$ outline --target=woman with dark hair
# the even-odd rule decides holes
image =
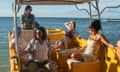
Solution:
[[[33,14],[31,14],[32,9],[33,8],[29,5],[25,7],[25,11],[21,18],[22,26],[23,29],[32,29],[34,26],[35,22],[35,18]]]
[[[65,26],[67,30],[65,34],[64,38],[60,39],[62,40],[57,41],[55,47],[52,49],[55,51],[67,49],[73,48],[72,38],[73,39],[75,37],[80,37],[76,31],[75,28],[76,30],[76,25],[75,21],[70,21],[68,22],[67,23],[66,21]]]
[[[40,36],[40,35],[36,33],[38,33],[42,32],[40,33],[42,34],[41,37],[41,40],[44,40],[42,41],[46,40],[47,36],[46,31],[44,27],[36,27],[34,31],[34,36],[35,38],[33,39],[38,40],[40,39],[38,36]],[[37,31],[38,31],[39,32],[37,32]]]
[[[25,66],[25,67],[24,71],[27,72],[35,72],[39,69],[40,70],[39,68],[44,68],[47,72],[47,67],[46,69],[45,64],[49,63],[48,62],[48,43],[49,45],[47,38],[46,31],[44,27],[38,27],[34,29],[34,34],[35,36],[34,37],[30,42],[25,50],[23,50],[27,53],[30,53],[29,60]]]
[[[77,53],[75,52],[71,54],[72,61],[73,60],[78,60],[86,62],[87,61],[93,61],[99,58],[97,57],[99,56],[97,51],[98,51],[102,43],[111,48],[114,48],[114,46],[107,40],[103,34],[99,33],[99,31],[101,28],[101,24],[99,20],[96,20],[92,22],[92,23],[89,27],[89,38],[88,38],[86,47],[82,48],[80,48],[80,54],[78,51]],[[70,61],[69,59],[68,62]]]

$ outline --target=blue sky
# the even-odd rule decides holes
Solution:
[[[69,5],[71,6],[67,5],[61,6],[57,5],[59,6],[33,6],[32,5],[33,9],[32,13],[37,17],[80,17],[78,18],[84,17],[88,17],[87,13],[85,11],[81,11],[81,12],[76,9],[74,5]],[[13,16],[12,9],[12,0],[1,0],[0,9],[1,9],[0,12],[0,17],[5,16]],[[107,9],[102,15],[103,18],[120,18],[120,8],[116,8],[118,9]],[[116,1],[112,0],[100,0],[100,10],[104,8],[102,7],[109,6],[115,6],[120,5],[120,0],[114,0]],[[24,13],[24,10],[25,6],[22,6],[22,7],[19,12],[18,15],[19,16]],[[81,8],[88,8],[87,5],[88,4],[81,4],[83,5],[78,5],[80,9]],[[92,11],[95,15],[96,11],[95,13],[94,9],[91,9],[94,11]]]

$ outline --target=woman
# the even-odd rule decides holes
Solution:
[[[24,52],[29,53],[30,53],[29,60],[30,58],[29,62],[25,65],[24,71],[27,72],[36,72],[37,70],[41,70],[38,68],[44,68],[45,72],[47,72],[47,67],[46,69],[45,64],[49,63],[48,62],[48,42],[45,28],[43,27],[38,27],[37,29],[36,27],[34,31],[35,35],[34,33],[35,37],[34,35],[35,38],[32,39],[25,50],[24,51]]]
[[[111,48],[114,48],[114,46],[107,40],[103,34],[99,33],[99,31],[101,28],[101,24],[99,20],[95,20],[94,23],[93,21],[89,28],[89,34],[90,32],[89,37],[87,42],[87,46],[83,48],[82,47],[80,51],[83,51],[80,53],[73,53],[72,52],[71,57],[74,61],[74,59],[76,60],[85,61],[83,62],[89,61],[93,61],[97,59],[98,59],[99,55],[98,57],[98,52],[97,52],[99,49],[102,43]]]
[[[59,41],[56,42],[56,46],[52,49],[57,50],[69,49],[73,47],[73,45],[72,41],[73,37],[79,37],[79,36],[75,29],[76,29],[76,23],[73,21],[68,21],[70,22],[66,22],[65,25],[65,26],[67,30],[64,38],[63,38]]]

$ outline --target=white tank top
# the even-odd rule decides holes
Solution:
[[[84,52],[82,53],[87,54],[88,54],[91,55],[89,54],[93,55],[94,54],[94,50],[95,44],[96,41],[89,39],[88,39],[87,43],[87,47],[86,47]]]
[[[43,44],[41,44],[37,41],[35,42],[36,46],[35,44],[36,48],[35,46],[36,49],[35,58],[35,60],[41,61],[49,59],[48,58],[48,46],[46,41],[43,42]]]

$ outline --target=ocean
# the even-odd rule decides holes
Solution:
[[[11,17],[0,17],[0,72],[9,72],[9,66],[10,68],[9,61],[9,54],[8,39],[8,32],[11,31],[12,31],[13,25],[13,18]],[[64,24],[66,22],[72,20],[76,22],[76,29],[78,33],[79,33],[81,37],[86,38],[88,38],[89,33],[88,32],[88,28],[90,24],[89,23],[89,19],[87,18],[59,18],[51,17],[53,18],[47,17],[37,17],[36,20],[40,25],[45,27],[47,28],[51,28],[55,27],[65,29]],[[108,21],[102,20],[102,31],[105,36],[108,40],[109,41],[114,44],[116,44],[116,41],[119,40],[120,40],[120,21]],[[18,26],[20,26],[20,22],[18,18],[17,24],[18,22]]]

